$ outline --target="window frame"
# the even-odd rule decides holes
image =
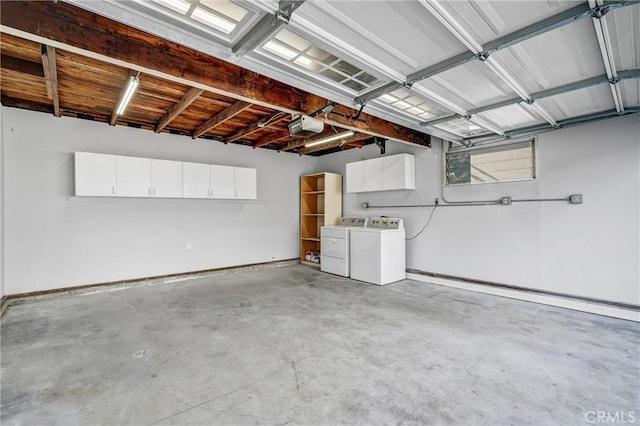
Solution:
[[[503,184],[512,183],[533,182],[537,180],[538,176],[538,149],[537,137],[517,140],[510,140],[506,142],[491,144],[486,144],[456,149],[448,149],[442,153],[442,188],[455,187],[472,186],[488,184]],[[447,156],[450,154],[472,151],[479,151],[486,149],[506,147],[530,142],[531,144],[533,170],[532,177],[528,178],[504,180],[480,182],[449,183],[447,173]]]

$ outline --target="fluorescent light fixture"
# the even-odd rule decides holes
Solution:
[[[128,80],[128,84],[125,91],[124,95],[121,100],[116,113],[117,115],[121,115],[123,113],[132,97],[139,83],[138,77],[134,76],[130,76]]]
[[[227,34],[231,33],[235,28],[236,24],[230,21],[219,16],[209,12],[201,8],[197,7],[192,13],[191,16],[194,20],[198,21],[208,26]]]
[[[350,137],[354,135],[354,131],[348,131],[346,132],[345,132],[330,136],[316,140],[313,141],[305,144],[305,147],[310,147],[319,145],[339,140],[340,139],[344,139]]]

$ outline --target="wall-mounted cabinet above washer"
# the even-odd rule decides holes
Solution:
[[[413,155],[409,154],[399,154],[355,162],[346,164],[346,192],[351,193],[396,190],[411,190],[415,189],[415,159]]]

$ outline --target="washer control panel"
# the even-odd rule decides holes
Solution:
[[[366,227],[368,222],[368,218],[356,217],[342,217],[339,222],[338,226],[349,227]]]
[[[378,218],[370,218],[368,227],[371,228],[394,229],[403,229],[403,220],[399,218],[393,218],[382,217]]]

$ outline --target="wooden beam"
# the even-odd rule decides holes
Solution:
[[[371,135],[365,134],[359,134],[357,133],[352,136],[343,140],[339,140],[331,142],[324,144],[317,145],[307,148],[302,148],[298,153],[301,155],[309,154],[315,152],[322,151],[342,146],[351,143],[371,138]]]
[[[256,148],[273,143],[282,141],[282,140],[290,138],[291,136],[288,130],[284,131],[276,132],[266,135],[259,139],[253,144],[253,148]]]
[[[1,68],[4,69],[26,74],[40,77],[44,77],[44,72],[43,68],[42,63],[33,62],[18,58],[6,55],[7,54],[1,54],[0,57]]]
[[[54,115],[57,117],[61,116],[59,101],[57,70],[56,59],[56,52],[54,47],[48,46],[43,44],[41,47],[41,52],[45,82],[46,85],[48,98],[52,100],[53,104]]]
[[[229,143],[254,133],[268,128],[288,118],[288,114],[281,112],[277,112],[267,117],[263,118],[257,121],[252,123],[248,126],[242,128],[233,134],[225,138],[224,142]],[[254,148],[256,148],[254,143]]]
[[[205,91],[202,89],[194,88],[190,88],[184,96],[175,104],[170,108],[167,112],[159,121],[155,128],[155,132],[158,133],[183,111],[201,95]]]
[[[45,105],[41,104],[20,99],[11,98],[6,96],[2,96],[1,101],[2,105],[9,107],[19,108],[24,109],[41,112],[52,114],[53,112],[53,107],[49,105]]]
[[[121,89],[120,93],[114,105],[110,118],[109,123],[111,126],[115,126],[118,118],[117,110],[121,101],[125,94],[128,86],[130,77],[136,76],[137,72],[133,70],[129,70],[128,74]]]
[[[219,125],[239,114],[253,105],[249,102],[241,101],[237,101],[232,105],[216,115],[199,126],[193,131],[192,138],[195,139],[200,136]]]
[[[309,114],[327,106],[328,100],[194,50],[160,38],[82,9],[65,2],[39,1],[2,1],[2,11],[0,19],[4,32],[35,41],[48,43],[82,55],[88,56],[121,66],[127,66],[147,74],[243,100],[288,113]],[[356,120],[348,117],[354,117],[359,113],[355,109],[337,105],[333,111],[343,115],[330,114],[326,123],[372,135],[428,146],[430,139],[428,135],[364,113]]]

